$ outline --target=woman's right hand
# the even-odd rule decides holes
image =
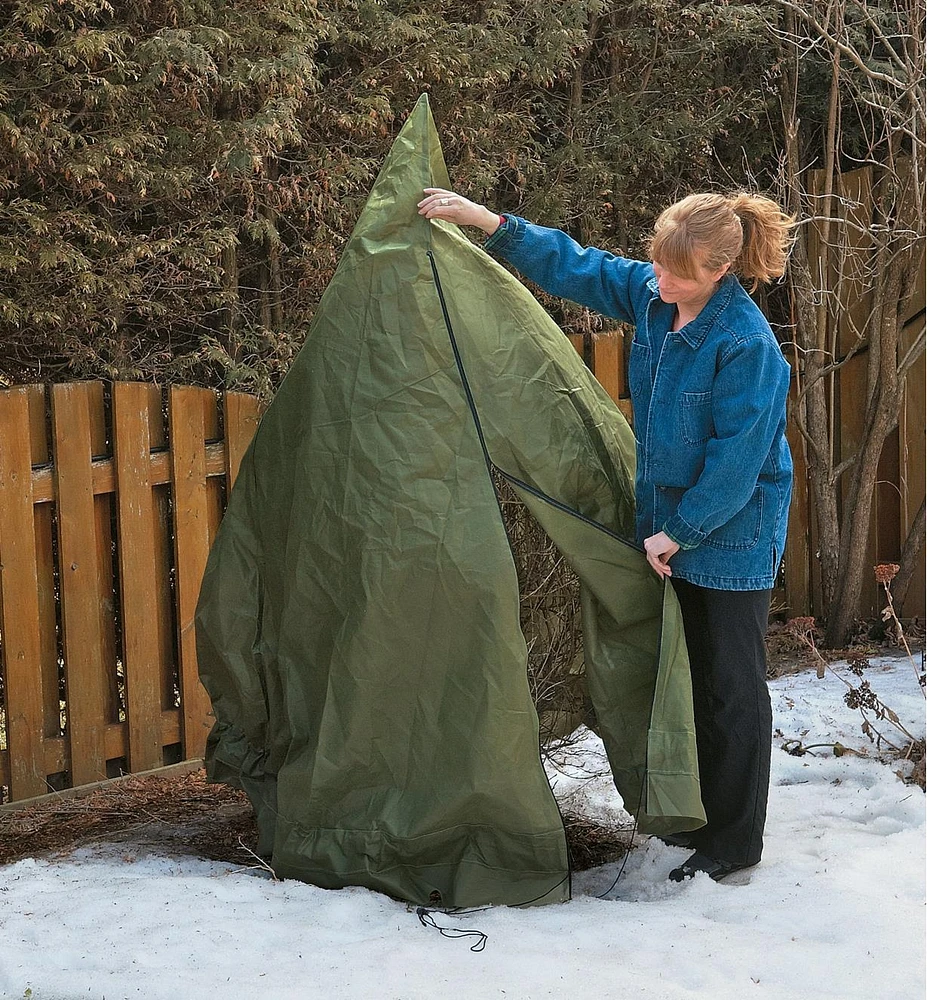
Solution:
[[[469,200],[454,192],[437,188],[425,188],[424,192],[426,196],[418,205],[419,214],[429,219],[435,218],[461,225],[479,226],[487,235],[492,235],[501,224],[500,216],[481,205]]]
[[[664,578],[672,576],[672,570],[669,564],[670,558],[680,550],[680,545],[664,532],[661,531],[645,539],[644,548],[647,560],[659,577]]]

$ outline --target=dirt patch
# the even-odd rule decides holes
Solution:
[[[81,798],[51,800],[23,809],[0,812],[0,864],[26,857],[58,856],[94,842],[126,842],[167,853],[188,855],[245,865],[251,856],[243,845],[253,850],[258,839],[251,806],[243,793],[227,786],[206,784],[204,771],[200,770],[174,777],[125,778]]]
[[[815,653],[801,637],[790,622],[772,621],[766,633],[767,675],[769,679],[817,667],[819,660]],[[893,657],[898,658],[906,656],[906,652],[893,635],[887,632],[883,622],[857,622],[857,627],[847,647],[836,649],[823,649],[820,644],[823,640],[823,631],[815,629],[809,634],[820,654],[828,663],[853,658]],[[905,635],[916,662],[922,658],[925,638],[923,625],[919,621],[906,622]]]
[[[81,798],[50,800],[27,808],[0,813],[0,865],[26,857],[62,857],[80,847],[95,843],[124,844],[128,857],[142,850],[175,856],[192,856],[244,866],[259,864],[252,853],[257,847],[257,831],[251,806],[244,793],[225,785],[207,784],[203,769],[174,777],[126,778]],[[566,815],[563,820],[575,871],[619,860],[626,852],[630,838],[627,832],[604,827],[582,818]]]
[[[814,654],[808,646],[800,640],[791,627],[786,623],[773,622],[769,626],[766,636],[767,676],[770,679],[789,674],[796,673],[814,666]]]

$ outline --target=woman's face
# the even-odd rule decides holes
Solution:
[[[710,270],[700,263],[696,269],[696,278],[687,278],[676,275],[656,260],[653,265],[661,299],[665,302],[689,308],[701,308],[710,298],[714,292],[717,283],[730,267],[729,263],[718,269]]]

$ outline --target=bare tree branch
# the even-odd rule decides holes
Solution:
[[[925,348],[925,332],[927,329],[922,321],[921,326],[912,344],[904,354],[898,365],[898,376],[899,382],[904,380],[908,372],[913,365],[921,356],[924,352]]]
[[[855,48],[849,45],[833,34],[812,14],[799,4],[794,3],[789,0],[774,0],[779,6],[790,10],[805,23],[811,27],[820,39],[827,43],[828,47],[847,56],[868,79],[877,80],[903,92],[908,93],[913,89],[911,84],[902,78],[872,70],[864,61]]]

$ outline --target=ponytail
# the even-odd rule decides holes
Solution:
[[[794,219],[783,212],[777,203],[763,196],[741,192],[731,196],[728,200],[731,210],[740,219],[743,231],[742,249],[733,262],[735,272],[752,282],[751,291],[760,283],[766,283],[784,274],[789,251],[793,241]]]

